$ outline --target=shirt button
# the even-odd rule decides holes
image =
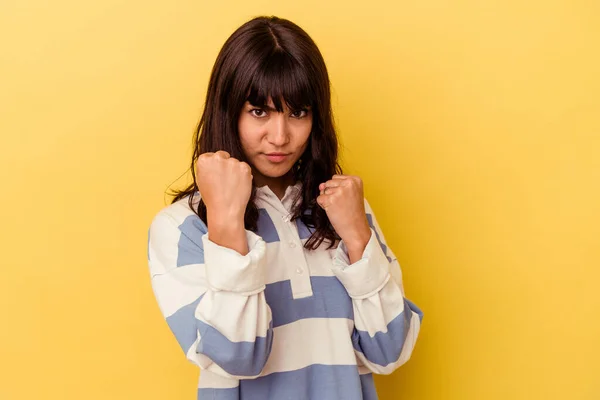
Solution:
[[[290,218],[286,215],[282,215],[281,217],[283,221],[287,223],[290,222]]]
[[[300,275],[304,272],[303,271],[299,266],[296,270],[296,273]]]
[[[295,248],[296,247],[296,243],[292,242],[289,242],[289,246],[292,248]]]

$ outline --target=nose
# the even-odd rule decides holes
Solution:
[[[271,119],[271,125],[269,128],[267,138],[270,144],[274,146],[281,147],[289,142],[289,134],[288,130],[287,121],[283,113],[277,113],[275,117]]]

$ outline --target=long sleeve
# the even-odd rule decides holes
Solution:
[[[272,314],[265,298],[265,266],[266,245],[262,238],[250,231],[246,231],[249,253],[244,256],[234,250],[220,246],[210,241],[206,226],[195,214],[179,221],[163,210],[153,220],[149,230],[148,256],[152,287],[159,306],[170,328],[189,360],[204,369],[228,378],[242,379],[255,378],[260,375],[270,354],[273,338]]]
[[[371,237],[360,260],[350,264],[346,246],[342,240],[333,258],[333,272],[346,289],[352,299],[355,325],[352,340],[358,362],[372,372],[379,374],[390,374],[410,358],[417,339],[423,314],[417,306],[404,297],[404,291],[399,263],[391,250],[387,246],[383,235],[368,203],[365,198],[365,207],[371,228]]]

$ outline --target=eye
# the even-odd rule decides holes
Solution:
[[[262,118],[266,116],[266,112],[262,109],[256,108],[251,110],[250,111],[250,112],[253,116],[258,118]]]
[[[293,118],[297,118],[299,119],[303,118],[307,116],[308,112],[305,108],[304,110],[298,110],[291,113],[291,115]]]

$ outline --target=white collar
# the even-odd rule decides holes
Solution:
[[[293,185],[287,187],[281,200],[279,199],[269,187],[268,185],[261,186],[256,188],[256,198],[266,202],[277,208],[283,207],[282,211],[291,212],[294,205],[293,202],[298,194],[301,190],[303,185],[300,180]],[[301,201],[301,198],[298,200]]]

